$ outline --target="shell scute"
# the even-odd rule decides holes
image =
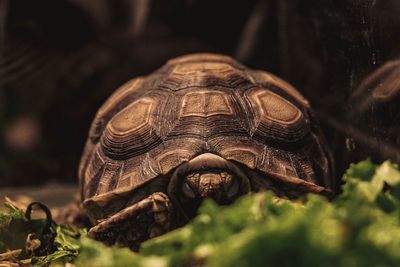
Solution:
[[[156,160],[161,174],[166,174],[171,170],[182,163],[190,160],[193,154],[189,151],[182,149],[174,149],[170,151],[168,151],[168,150],[161,154],[157,156]]]
[[[151,119],[151,112],[153,108],[154,103],[151,99],[143,98],[136,101],[131,104],[126,108],[115,116],[110,122],[109,128],[117,135],[124,135],[138,130],[148,125]]]
[[[102,136],[101,142],[105,155],[114,159],[126,159],[133,156],[142,154],[148,151],[162,142],[162,140],[155,130],[156,124],[154,116],[156,112],[158,102],[153,98],[145,97],[135,101],[117,114],[108,124]]]
[[[273,139],[285,143],[289,143],[298,141],[304,138],[308,134],[309,130],[308,124],[304,113],[294,105],[279,95],[265,88],[258,88],[256,87],[245,92],[244,96],[250,104],[255,115],[253,130],[255,136],[262,139],[268,137],[269,140]]]
[[[254,149],[250,147],[237,147],[233,148],[227,148],[222,150],[221,153],[226,159],[230,160],[234,160],[238,162],[247,166],[252,169],[255,169],[257,165],[259,156],[257,149]]]
[[[206,117],[216,115],[235,115],[231,107],[229,97],[225,93],[216,91],[206,91],[194,92],[190,92],[183,96],[182,102],[181,117],[194,116]]]

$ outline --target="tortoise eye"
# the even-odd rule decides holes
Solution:
[[[196,195],[195,194],[192,188],[185,182],[184,182],[182,186],[182,190],[185,195],[190,198],[195,198]]]
[[[231,198],[232,197],[236,195],[238,193],[239,189],[239,185],[237,180],[235,179],[227,192],[227,197]]]

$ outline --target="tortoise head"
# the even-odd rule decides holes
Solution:
[[[173,174],[168,187],[169,194],[177,203],[181,207],[183,212],[189,217],[193,216],[192,211],[195,211],[203,199],[209,198],[222,205],[231,203],[238,197],[250,191],[250,184],[249,180],[243,171],[236,164],[225,159],[217,155],[209,153],[204,153],[183,164],[176,169]]]

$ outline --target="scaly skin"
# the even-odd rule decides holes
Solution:
[[[131,206],[124,209],[93,227],[89,231],[89,236],[90,236],[109,245],[127,246],[133,250],[137,251],[140,244],[147,239],[161,235],[173,229],[172,214],[172,204],[170,201],[168,196],[163,193],[157,192]]]

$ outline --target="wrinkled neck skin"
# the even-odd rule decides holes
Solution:
[[[250,192],[250,182],[248,178],[239,166],[217,155],[209,153],[204,153],[178,167],[172,175],[168,188],[168,194],[173,202],[176,206],[179,214],[183,217],[184,221],[188,221],[196,215],[198,207],[204,199],[212,199],[219,204],[224,205],[232,203],[239,196]]]

